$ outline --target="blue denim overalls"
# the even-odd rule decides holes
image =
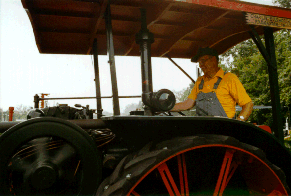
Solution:
[[[196,115],[199,116],[220,116],[227,117],[227,116],[223,108],[216,95],[216,92],[215,92],[219,85],[222,79],[222,78],[219,77],[217,81],[214,85],[212,92],[207,93],[203,93],[201,90],[203,89],[204,82],[203,78],[199,86],[199,93],[197,94],[196,105]],[[224,76],[226,73],[228,72],[224,72]]]

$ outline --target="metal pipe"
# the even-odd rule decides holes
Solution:
[[[188,75],[186,71],[185,71],[173,60],[172,59],[168,54],[164,55],[176,66],[191,80],[195,85],[195,80],[189,75]]]
[[[34,97],[34,101],[35,105],[34,103],[34,108],[39,108],[39,102],[40,100],[38,95],[37,93]]]
[[[114,115],[120,115],[120,109],[118,96],[118,92],[117,81],[115,64],[114,51],[113,37],[112,30],[111,16],[110,3],[108,3],[108,4],[105,16],[106,27],[107,39],[107,52],[109,55],[110,70],[111,76],[112,89],[113,99],[113,111]]]
[[[96,99],[96,97],[63,97],[61,98],[39,98],[39,100],[54,100],[69,99]],[[137,96],[118,96],[118,98],[141,98],[141,96],[139,95],[135,95]],[[106,98],[111,98],[114,96],[105,96],[101,97],[97,97],[97,99]]]
[[[91,129],[106,128],[106,125],[103,120],[99,119],[81,119],[77,120],[68,120],[68,121],[77,125],[84,129]]]
[[[141,29],[136,35],[136,43],[140,45],[141,59],[141,64],[142,84],[142,100],[145,105],[144,112],[145,110],[145,115],[149,116],[153,115],[151,110],[150,107],[151,103],[151,98],[153,91],[152,78],[151,57],[151,45],[154,41],[154,37],[152,33],[151,34],[147,28],[146,17],[146,10],[143,8],[140,9],[141,13]]]
[[[106,125],[103,120],[99,119],[81,119],[77,120],[68,120],[68,121],[77,125],[84,129],[91,129],[106,128]],[[0,125],[0,133],[3,133],[10,128],[22,122],[1,122]]]
[[[94,65],[95,80],[96,94],[96,99],[97,105],[96,103],[97,109],[97,119],[100,119],[102,116],[102,111],[103,111],[102,107],[101,98],[100,82],[99,73],[98,56],[97,39],[94,39],[93,46]]]

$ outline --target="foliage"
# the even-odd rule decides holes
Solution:
[[[289,0],[275,0],[272,2],[276,4],[274,5],[279,5],[279,6],[287,8],[291,8],[291,1]]]
[[[16,106],[15,110],[14,111],[13,117],[13,121],[20,120],[25,120],[27,119],[27,115],[28,113],[31,109],[31,107],[27,106],[25,106],[21,104],[21,105]]]

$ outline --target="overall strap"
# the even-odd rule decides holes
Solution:
[[[202,90],[203,88],[204,82],[203,78],[201,82],[199,85],[199,90]]]
[[[222,79],[222,78],[219,77],[217,81],[214,85],[214,88],[212,89],[217,89],[219,84],[220,84],[220,83]],[[200,85],[199,83],[199,90],[202,90],[203,89],[204,81],[202,78]],[[224,73],[224,76],[227,72],[226,70]]]
[[[220,83],[222,79],[222,78],[219,77],[217,81],[214,85],[213,89],[215,89],[215,91],[218,87],[218,86]],[[224,76],[227,72],[226,70],[224,73]]]

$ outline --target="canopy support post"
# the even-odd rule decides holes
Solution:
[[[141,9],[141,29],[136,35],[136,43],[140,45],[141,59],[141,64],[142,84],[142,100],[145,105],[144,112],[145,110],[144,115],[148,116],[152,116],[153,114],[150,107],[151,103],[151,98],[153,91],[152,78],[151,57],[151,45],[154,41],[154,37],[152,33],[147,29],[146,16],[146,10],[142,8]]]
[[[272,28],[268,27],[264,27],[264,32],[266,48],[270,58],[271,64],[268,64],[269,77],[270,85],[272,108],[273,119],[275,135],[280,141],[280,142],[284,143],[283,126],[281,110],[280,99],[279,89],[278,80],[277,63],[276,59],[275,50],[274,38]]]
[[[101,95],[100,84],[99,71],[98,56],[97,43],[97,39],[94,39],[93,44],[93,50],[94,64],[95,82],[96,92],[97,110],[97,119],[100,119],[102,117],[102,113],[103,109],[102,110]]]
[[[120,115],[120,110],[118,94],[117,80],[115,63],[113,37],[112,31],[111,12],[110,7],[110,3],[108,3],[105,16],[106,27],[107,41],[107,52],[109,55],[110,70],[111,76],[112,89],[113,101],[113,114],[116,115]]]
[[[277,137],[282,144],[284,143],[283,128],[280,100],[280,98],[278,80],[277,65],[275,53],[275,49],[274,38],[272,28],[266,27],[264,27],[264,33],[266,48],[263,44],[257,32],[253,26],[251,26],[252,32],[250,32],[250,34],[253,40],[257,46],[262,55],[266,61],[268,66],[269,78],[270,87],[271,99],[272,108],[273,122],[273,126],[272,128],[276,137]]]

